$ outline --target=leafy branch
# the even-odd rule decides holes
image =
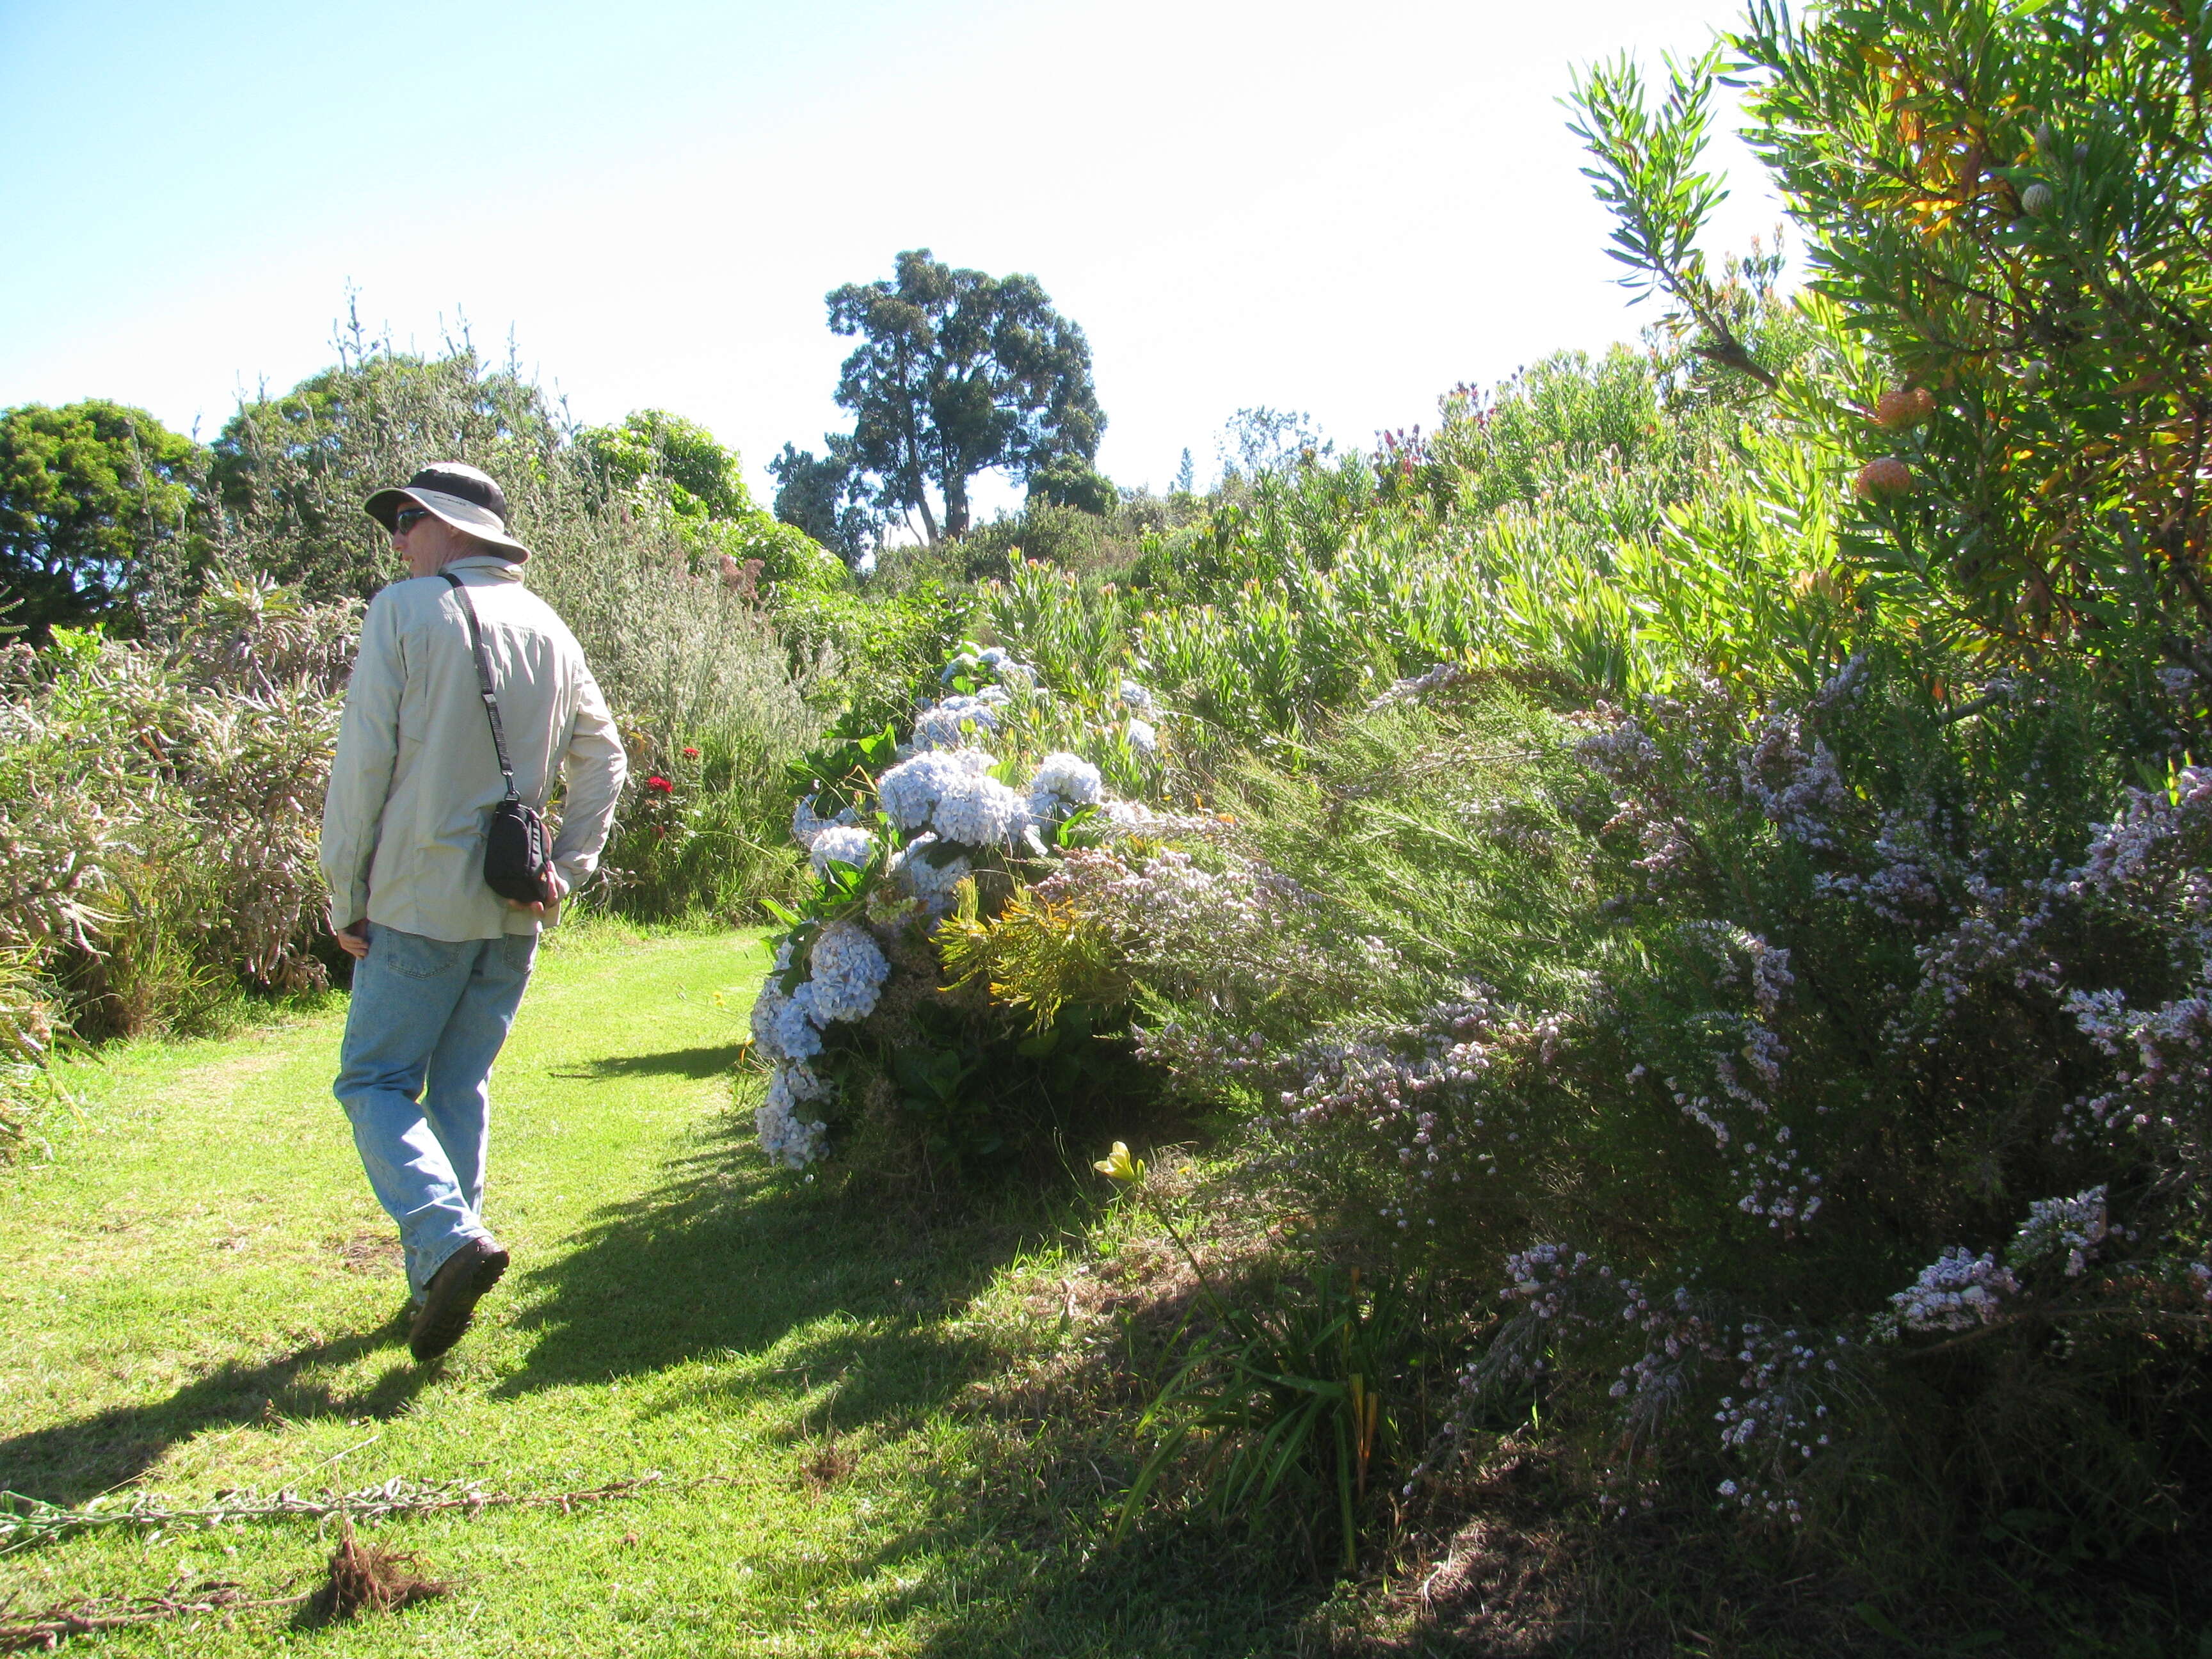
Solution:
[[[1579,117],[1568,124],[1599,163],[1582,170],[1617,222],[1607,252],[1632,273],[1618,280],[1643,300],[1663,292],[1684,309],[1705,337],[1691,349],[1712,362],[1741,371],[1771,391],[1779,383],[1776,375],[1756,362],[1731,322],[1729,295],[1712,281],[1697,243],[1714,210],[1729,194],[1717,176],[1698,167],[1712,129],[1712,99],[1721,49],[1717,46],[1686,65],[1668,58],[1668,94],[1656,110],[1650,107],[1641,71],[1627,58],[1577,74],[1569,103]]]

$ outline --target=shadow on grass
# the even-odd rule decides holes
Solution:
[[[703,1046],[648,1054],[605,1057],[580,1066],[552,1069],[549,1075],[568,1079],[597,1080],[618,1078],[667,1076],[701,1080],[726,1073],[735,1067],[744,1048],[742,1042],[726,1045]]]
[[[806,1397],[842,1432],[872,1427],[886,1437],[951,1418],[974,1425],[975,1445],[913,1478],[896,1503],[915,1516],[890,1536],[854,1540],[836,1570],[867,1601],[869,1619],[907,1627],[915,1651],[954,1659],[994,1654],[1225,1656],[1297,1651],[1294,1632],[1328,1589],[1292,1551],[1167,1526],[1121,1550],[1104,1547],[1140,1455],[1127,1401],[1012,1419],[968,1385],[1002,1374],[1007,1356],[967,1311],[1019,1248],[1066,1219],[1020,1194],[979,1197],[971,1217],[908,1213],[780,1182],[763,1170],[744,1114],[708,1125],[650,1192],[599,1212],[572,1251],[530,1274],[534,1306],[517,1323],[537,1340],[524,1365],[501,1385],[508,1395],[665,1370],[699,1359],[765,1362],[718,1366],[696,1385],[703,1397]],[[1183,1298],[1171,1295],[1146,1320],[1174,1324]]]
[[[389,1419],[405,1408],[435,1372],[408,1362],[402,1346],[399,1361],[364,1389],[345,1389],[313,1374],[325,1368],[335,1372],[377,1348],[404,1343],[407,1315],[403,1311],[376,1329],[305,1347],[258,1364],[226,1364],[161,1401],[120,1407],[0,1441],[0,1486],[68,1507],[134,1480],[153,1464],[167,1447],[211,1429],[241,1428],[263,1420],[330,1417]]]
[[[793,1392],[801,1377],[837,1382],[836,1422],[846,1428],[902,1409],[927,1410],[973,1376],[988,1358],[987,1344],[954,1333],[942,1316],[971,1300],[1019,1247],[1025,1230],[1006,1214],[980,1220],[926,1220],[779,1182],[761,1167],[745,1114],[715,1120],[686,1152],[667,1164],[655,1188],[599,1212],[572,1250],[529,1273],[526,1285],[539,1298],[517,1325],[537,1340],[523,1366],[501,1385],[507,1394],[664,1370],[704,1357],[743,1357],[777,1350],[775,1370],[712,1385],[734,1393]]]

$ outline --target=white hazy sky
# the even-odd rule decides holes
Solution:
[[[926,246],[952,264],[1033,273],[1089,336],[1109,427],[1099,462],[1120,483],[1166,485],[1186,445],[1206,473],[1222,422],[1243,405],[1304,410],[1341,443],[1433,418],[1436,396],[1457,381],[1492,382],[1549,350],[1632,337],[1649,313],[1628,310],[1560,104],[1575,67],[1618,52],[1694,52],[1740,14],[1735,0],[1376,0],[1360,8],[1288,0],[817,0],[815,4],[392,1],[0,2],[0,405],[111,397],[211,437],[242,389],[284,387],[324,366],[349,284],[368,323],[422,348],[459,317],[495,356],[507,343],[586,421],[660,406],[702,422],[741,451],[754,482],[787,439],[811,447],[841,419],[830,394],[847,344],[827,331],[822,296],[840,283],[888,276],[897,250]],[[1711,239],[1723,250],[1770,230],[1779,211],[1755,164],[1730,140],[1719,155],[1736,186]]]

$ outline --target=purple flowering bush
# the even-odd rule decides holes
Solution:
[[[2191,1462],[2212,1304],[2212,1228],[2205,1213],[2212,776],[2185,767],[2153,787],[2131,779],[2111,713],[2064,672],[2014,677],[1946,705],[1926,695],[1924,665],[1879,648],[1846,660],[1812,696],[1761,703],[1719,689],[1558,715],[1467,685],[1352,722],[1301,775],[1249,768],[1238,793],[1248,856],[1313,911],[1302,938],[1364,952],[1362,989],[1313,1024],[1268,1001],[1261,968],[1139,1030],[1143,1048],[1189,1091],[1243,1102],[1255,1117],[1259,1178],[1379,1262],[1458,1287],[1461,1405],[1425,1468],[1533,1398],[1549,1424],[1575,1425],[1609,1506],[1714,1501],[1782,1524],[1875,1496],[2045,1510],[2133,1531],[2179,1527],[2202,1495]]]

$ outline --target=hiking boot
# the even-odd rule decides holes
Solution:
[[[509,1264],[509,1254],[488,1237],[469,1238],[444,1262],[430,1281],[422,1306],[416,1315],[410,1331],[410,1349],[416,1362],[428,1362],[451,1349],[470,1328],[477,1302],[495,1285]]]

